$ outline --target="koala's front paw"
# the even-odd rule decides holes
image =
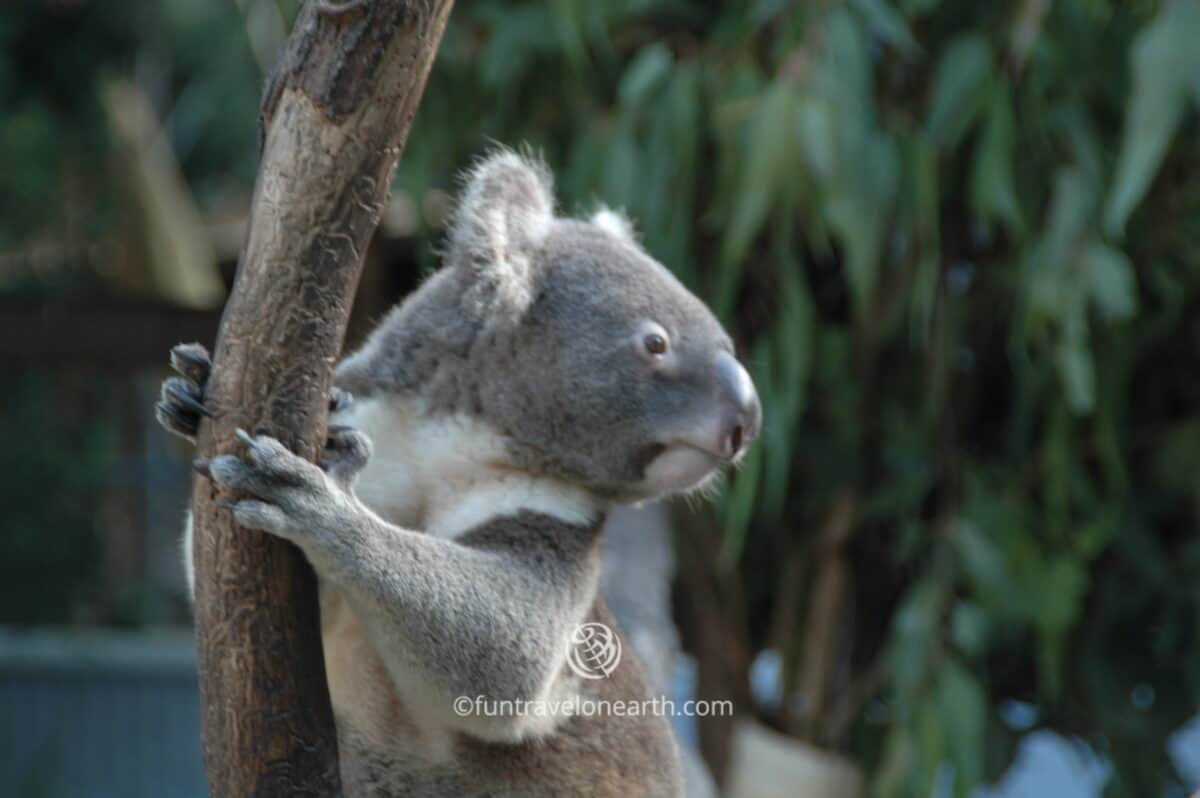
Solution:
[[[251,497],[238,500],[228,505],[240,525],[274,534],[299,544],[335,540],[356,514],[356,502],[322,468],[294,454],[274,438],[267,436],[251,436],[239,428],[236,435],[245,448],[245,456],[223,455],[208,461],[197,461],[196,468],[225,490]],[[354,439],[355,450],[367,438],[356,432],[362,440]],[[369,455],[369,441],[364,444]]]
[[[331,426],[328,431],[326,446],[319,466],[345,489],[349,491],[358,475],[367,464],[373,452],[373,446],[368,436],[358,430],[348,426]]]
[[[211,358],[206,348],[197,343],[175,345],[170,352],[170,365],[180,376],[167,378],[162,385],[160,399],[155,406],[156,419],[167,431],[180,436],[194,443],[201,417],[213,418],[213,412],[206,404],[206,390],[212,367]],[[347,409],[353,401],[351,394],[335,386],[330,391],[328,410],[333,413]]]
[[[353,396],[348,392],[336,386],[331,386],[329,400],[328,411],[332,414],[348,408],[353,402]]]

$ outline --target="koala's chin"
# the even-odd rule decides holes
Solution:
[[[647,499],[655,498],[702,489],[718,475],[722,460],[710,452],[685,443],[677,443],[666,448],[652,460],[645,468],[641,489]]]

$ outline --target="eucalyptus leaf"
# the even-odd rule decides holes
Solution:
[[[981,90],[990,76],[993,65],[992,49],[986,38],[980,34],[970,33],[961,36],[946,47],[939,60],[933,86],[933,93],[925,127],[935,147],[945,150],[953,150],[980,111],[984,94]]]
[[[668,80],[673,63],[672,52],[663,44],[654,44],[640,51],[626,68],[618,88],[618,99],[622,105],[632,108],[636,108],[648,100],[656,90]]]
[[[908,139],[906,151],[907,178],[909,186],[908,202],[902,203],[902,210],[910,220],[909,224],[916,267],[910,290],[910,308],[914,342],[924,346],[932,333],[932,326],[942,264],[940,247],[941,225],[940,219],[937,153],[926,136],[918,132]]]
[[[799,97],[796,119],[799,142],[807,172],[826,185],[833,175],[837,161],[836,123],[833,108],[827,99],[816,93],[808,92]]]
[[[1056,355],[1056,361],[1064,389],[1067,403],[1071,410],[1079,414],[1090,413],[1095,403],[1095,373],[1093,359],[1087,340],[1081,337],[1069,337],[1059,344]]]
[[[992,622],[987,611],[977,604],[967,601],[957,602],[952,611],[950,629],[952,639],[957,647],[966,654],[973,656],[981,656],[986,653],[992,631]]]
[[[898,608],[892,628],[888,650],[888,662],[893,683],[902,695],[918,690],[924,680],[935,649],[934,642],[939,630],[939,614],[942,598],[942,589],[932,581],[917,583]]]
[[[919,49],[902,15],[886,0],[851,0],[853,7],[862,14],[873,31],[889,44],[906,53],[912,53]]]
[[[971,177],[971,198],[974,211],[984,219],[997,220],[1004,224],[1010,236],[1018,239],[1024,231],[1024,222],[1015,184],[1015,130],[1010,87],[1007,80],[998,80],[992,92],[986,115],[982,134],[976,148]]]
[[[1057,174],[1054,184],[1054,192],[1044,239],[1045,249],[1042,254],[1045,268],[1060,269],[1072,259],[1072,253],[1085,231],[1095,204],[1094,186],[1084,173],[1076,169],[1064,168]]]
[[[978,679],[972,671],[951,657],[947,657],[938,670],[935,691],[939,715],[939,726],[946,731],[946,746],[950,760],[954,767],[955,795],[966,798],[982,780],[985,724],[987,711],[986,695]]]
[[[1144,196],[1163,159],[1184,112],[1189,85],[1194,92],[1200,72],[1200,49],[1194,45],[1200,38],[1200,0],[1178,0],[1164,4],[1155,21],[1139,33],[1132,50],[1133,86],[1126,113],[1123,142],[1105,213],[1106,232],[1115,238],[1122,234],[1128,217]]]
[[[890,137],[880,134],[871,136],[863,142],[854,162],[842,173],[832,187],[827,202],[825,213],[828,224],[846,250],[845,271],[854,310],[860,317],[867,312],[877,284],[885,240],[887,221],[899,182],[899,157],[896,144]]]
[[[930,12],[937,8],[942,0],[900,0],[900,6],[903,13],[910,17],[922,15]]]
[[[1087,585],[1086,572],[1078,561],[1062,557],[1051,562],[1036,587],[1036,596],[1041,609],[1037,619],[1039,683],[1045,694],[1053,700],[1061,693],[1062,671],[1067,635],[1080,614]]]
[[[972,521],[962,520],[955,528],[952,542],[967,577],[970,580],[975,598],[993,614],[1009,620],[1019,620],[1026,609],[1021,602],[1012,599],[1020,595],[1020,587],[1010,569],[1008,558],[1003,548],[990,538],[985,530]]]
[[[1099,241],[1095,241],[1086,247],[1082,264],[1087,276],[1093,302],[1102,316],[1110,320],[1127,320],[1133,317],[1137,310],[1137,288],[1132,263],[1124,253]]]
[[[491,37],[481,56],[481,70],[485,81],[492,86],[509,85],[528,69],[537,53],[545,50],[555,35],[554,24],[547,10],[535,4],[527,4],[516,8],[509,14],[499,17],[491,33]]]
[[[795,87],[788,81],[781,79],[771,84],[756,102],[754,116],[749,122],[744,147],[745,164],[739,179],[730,221],[723,238],[718,286],[715,293],[714,303],[720,317],[726,317],[730,311],[742,272],[742,261],[764,224],[784,181],[800,180],[801,176],[796,168],[795,116],[797,99]]]

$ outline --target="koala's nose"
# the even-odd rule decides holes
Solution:
[[[728,457],[732,458],[748,447],[760,432],[762,411],[761,404],[749,374],[743,366],[729,353],[722,351],[717,356],[716,373],[722,396],[725,403],[722,447]]]

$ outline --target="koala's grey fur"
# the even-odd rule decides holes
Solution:
[[[638,363],[628,355],[634,320],[653,319],[666,328],[682,361],[718,349],[734,351],[730,339],[706,307],[632,240],[588,221],[552,217],[546,173],[509,152],[484,162],[469,179],[469,190],[452,229],[445,268],[386,318],[364,348],[338,367],[337,383],[357,397],[417,393],[438,412],[459,412],[483,419],[511,441],[512,455],[528,471],[563,475],[616,498],[626,498],[628,486],[640,478],[650,448],[631,444],[661,436],[664,422],[686,426],[710,398],[702,370],[669,382],[639,379]],[[502,199],[513,204],[508,225],[496,219],[489,203]],[[541,236],[538,246],[528,249],[535,235]]]
[[[329,445],[321,467],[304,461],[270,438],[242,433],[243,455],[222,455],[198,467],[239,500],[231,508],[240,524],[289,539],[304,551],[320,577],[325,652],[347,795],[486,796],[674,796],[681,791],[678,754],[667,721],[661,716],[460,717],[452,708],[456,696],[551,701],[583,697],[638,700],[652,696],[631,645],[610,677],[585,681],[565,665],[569,635],[583,621],[614,623],[598,592],[600,529],[612,501],[651,498],[701,484],[757,434],[761,410],[724,330],[701,303],[638,246],[625,219],[604,210],[588,221],[556,217],[548,170],[538,161],[500,150],[471,171],[450,233],[444,268],[384,320],[362,349],[338,366],[335,383],[355,399],[335,403]],[[186,380],[165,384],[158,417],[172,431],[190,435],[205,407],[196,351],[176,350]],[[647,330],[670,341],[666,353],[648,353]]]

